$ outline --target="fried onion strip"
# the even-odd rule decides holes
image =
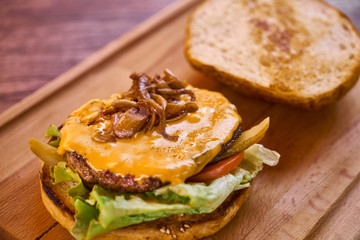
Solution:
[[[142,131],[146,132],[151,130],[155,126],[159,125],[159,131],[164,138],[175,142],[179,137],[171,135],[166,132],[166,123],[178,120],[182,118],[189,113],[194,112],[198,110],[195,93],[191,89],[187,89],[187,83],[178,80],[171,71],[165,69],[164,76],[156,75],[153,79],[145,74],[134,73],[129,76],[133,81],[131,88],[123,94],[121,99],[116,99],[107,107],[102,108],[97,115],[88,121],[87,125],[92,125],[107,120],[111,120],[111,126],[103,132],[96,132],[92,137],[93,140],[100,142],[114,142],[117,138],[121,139],[134,137],[135,133]],[[180,101],[182,95],[188,95],[187,102],[183,103],[184,99]]]

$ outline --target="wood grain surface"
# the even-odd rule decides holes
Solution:
[[[0,5],[0,112],[1,112],[30,94],[89,56],[94,52],[131,29],[161,9],[175,1],[176,0],[153,0],[141,1],[119,0],[79,0],[75,1],[47,0],[32,0],[28,1],[16,0],[1,0]]]
[[[72,239],[71,235],[52,219],[41,202],[38,178],[38,174],[41,163],[28,149],[28,141],[32,137],[44,140],[44,132],[49,124],[61,124],[68,114],[83,103],[92,98],[105,97],[113,93],[127,90],[131,84],[127,76],[135,70],[147,72],[151,75],[160,72],[165,68],[169,68],[181,79],[186,80],[197,87],[220,91],[236,105],[244,121],[243,129],[247,129],[267,116],[271,118],[270,128],[262,144],[281,153],[282,157],[279,165],[275,167],[267,167],[259,174],[254,182],[252,192],[232,222],[217,234],[207,239],[341,239],[360,239],[360,160],[360,103],[358,99],[360,88],[359,83],[339,102],[318,111],[309,112],[244,97],[234,92],[229,88],[206,78],[191,68],[184,58],[183,47],[185,23],[189,13],[198,1],[181,1],[105,47],[24,100],[0,115],[0,142],[1,146],[0,159],[0,239]],[[358,1],[354,1],[351,10],[358,14],[359,5]],[[0,71],[6,77],[16,76],[15,72]],[[34,1],[45,7],[53,1]],[[19,6],[27,6],[31,9],[31,2],[22,3],[18,2]],[[17,61],[7,63],[7,67],[11,68]],[[12,2],[3,1],[2,4],[12,6]],[[89,55],[89,49],[79,51]],[[20,85],[25,88],[24,82],[19,81]],[[24,53],[18,53],[18,60]],[[8,39],[7,46],[12,44]],[[341,1],[345,4],[351,1]]]

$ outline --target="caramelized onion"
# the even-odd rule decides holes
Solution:
[[[175,108],[176,107],[173,107],[174,109],[169,109],[169,113],[168,111],[166,116],[167,122],[177,121],[178,120],[185,116],[186,114],[190,112],[194,112],[198,110],[198,106],[193,102],[188,102],[181,106]],[[170,112],[172,110],[176,109],[177,108],[177,111],[175,112]]]
[[[130,108],[136,107],[136,103],[137,102],[124,99],[115,99],[111,104],[111,105],[115,112],[121,111],[122,110],[126,110]]]
[[[101,142],[101,143],[112,142],[116,142],[116,138],[115,136],[111,134],[107,134],[100,132],[95,132],[91,137],[94,141]]]
[[[156,74],[153,79],[144,74],[133,73],[129,76],[133,81],[131,88],[123,94],[121,99],[116,99],[106,108],[102,108],[97,115],[88,121],[88,125],[92,125],[107,120],[111,120],[111,126],[103,132],[96,132],[92,137],[93,140],[100,142],[114,142],[118,138],[123,139],[132,137],[138,132],[143,130],[146,132],[151,130],[154,126],[159,125],[159,130],[162,136],[169,140],[176,141],[179,136],[172,136],[166,132],[166,122],[176,121],[182,118],[188,113],[197,111],[198,109],[194,92],[190,89],[186,89],[187,85],[186,83],[178,80],[171,71],[165,69],[163,78]],[[184,94],[189,96],[190,100],[185,103],[178,103]]]
[[[137,132],[141,130],[146,122],[147,118],[147,115],[143,112],[135,108],[131,108],[124,113],[119,120],[114,126],[114,132],[116,136],[117,137],[121,139],[126,138],[130,138]]]
[[[155,102],[159,104],[161,107],[161,108],[165,109],[167,105],[167,101],[160,95],[151,93],[150,95]]]

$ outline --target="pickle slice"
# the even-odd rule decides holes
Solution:
[[[223,159],[227,157],[232,156],[244,150],[261,140],[264,136],[269,126],[270,119],[267,116],[262,122],[248,130],[243,132],[240,136],[240,137],[236,139],[230,148],[220,156],[219,155],[219,160]]]
[[[58,154],[57,149],[57,148],[50,145],[44,143],[36,139],[32,138],[29,142],[29,145],[32,152],[43,161],[49,165],[52,166],[58,165],[56,164],[61,161],[66,161],[64,157],[63,156]]]

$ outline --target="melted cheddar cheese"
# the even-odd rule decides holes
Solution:
[[[240,123],[241,119],[235,107],[220,93],[194,88],[198,110],[177,121],[167,123],[166,130],[170,135],[179,135],[178,141],[171,141],[163,138],[156,127],[147,133],[139,132],[130,139],[116,139],[116,143],[101,143],[92,140],[91,135],[106,127],[106,122],[87,126],[87,121],[97,113],[101,106],[106,106],[122,95],[114,95],[107,99],[96,99],[87,103],[71,114],[61,130],[61,141],[58,149],[59,155],[74,151],[87,159],[87,164],[96,171],[107,169],[116,174],[124,176],[128,174],[134,175],[137,180],[148,176],[156,177],[163,181],[173,184],[183,183],[189,177],[197,173],[213,158],[221,151],[221,145],[229,141]]]

